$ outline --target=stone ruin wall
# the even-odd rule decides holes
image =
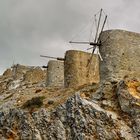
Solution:
[[[99,62],[99,59],[98,55],[93,55],[91,63],[87,68],[87,64],[90,58],[91,58],[91,54],[85,52],[73,50],[66,51],[65,60],[64,62],[51,60],[48,64],[47,75],[47,80],[46,84],[47,86],[74,87],[80,86],[82,85],[95,83],[99,83],[101,76],[101,81],[106,80],[119,80],[124,78],[125,77],[129,76],[136,77],[140,79],[140,34],[121,30],[107,30],[109,31],[104,31],[101,36],[101,40],[104,42],[100,48],[100,52],[102,56],[103,60]],[[17,71],[21,72],[21,68],[22,69],[24,73],[24,66],[17,66]],[[99,64],[100,62],[100,67],[99,69]]]
[[[103,44],[100,48],[100,52],[103,58],[103,60],[104,61],[100,62],[100,74],[101,80],[119,80],[124,78],[125,77],[129,76],[136,77],[140,79],[140,34],[126,31],[120,30],[110,30],[102,33],[101,38],[102,42],[103,40]]]
[[[51,60],[48,62],[47,77],[47,81],[46,86],[50,86],[63,87],[64,85],[64,62],[62,61]]]
[[[93,55],[92,60],[91,58],[91,62],[88,66],[88,63],[91,57],[91,53],[81,52],[83,51],[72,50],[68,50],[65,55],[64,72],[64,81],[65,87],[76,87],[81,86],[87,84],[98,83],[100,81],[99,74],[99,60],[98,55]]]

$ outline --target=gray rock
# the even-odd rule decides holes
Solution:
[[[31,114],[20,109],[11,109],[8,113],[0,112],[0,129],[2,134],[1,139],[10,137],[12,131],[12,136],[15,139],[26,139],[43,140],[41,139],[50,140],[64,140],[68,139],[75,140],[96,139],[102,140],[111,139],[119,139],[132,140],[137,139],[134,137],[134,133],[136,137],[139,133],[139,124],[140,120],[137,117],[137,126],[138,128],[136,132],[136,125],[129,126],[123,118],[119,119],[119,114],[116,112],[106,110],[101,108],[99,104],[94,102],[94,100],[87,100],[80,97],[80,92],[76,92],[74,96],[70,97],[66,102],[50,112],[45,109],[41,109]],[[135,121],[136,122],[135,118],[133,118]]]

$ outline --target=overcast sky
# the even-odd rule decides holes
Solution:
[[[54,56],[63,57],[66,50],[73,49],[81,49],[83,50],[87,48],[87,46],[82,46],[70,45],[67,43],[72,39],[73,35],[77,34],[83,26],[90,24],[89,20],[91,16],[92,16],[102,8],[108,14],[109,22],[109,29],[123,29],[138,32],[140,32],[140,0],[0,0],[0,74],[14,63],[18,63],[26,65],[46,65],[48,60],[44,58],[40,58],[40,54],[45,55],[49,55]],[[76,36],[78,41],[78,36],[82,36],[87,31],[85,31]]]

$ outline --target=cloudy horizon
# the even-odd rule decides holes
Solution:
[[[73,49],[77,49],[86,50],[87,46],[82,46],[70,45],[68,42],[71,40],[73,35],[75,35],[82,26],[88,24],[89,18],[102,8],[104,9],[108,16],[110,29],[120,29],[127,30],[140,33],[140,12],[139,8],[140,2],[139,0],[102,0],[65,0],[7,0],[1,0],[0,3],[0,65],[0,74],[2,74],[5,69],[12,66],[13,63],[17,63],[25,65],[33,65],[38,66],[47,65],[48,60],[44,58],[40,58],[40,55],[48,55],[52,56],[63,57],[66,50]],[[81,36],[85,34],[82,32]]]

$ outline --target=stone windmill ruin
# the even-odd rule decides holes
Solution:
[[[95,38],[93,42],[76,42],[70,41],[70,43],[87,44],[93,46],[87,49],[93,49],[91,54],[88,55],[90,55],[89,64],[87,68],[89,69],[88,74],[89,72],[89,78],[88,76],[87,81],[85,79],[86,75],[82,75],[83,73],[81,75],[85,78],[81,78],[79,80],[79,85],[82,84],[81,81],[84,79],[86,81],[82,82],[87,84],[92,83],[102,82],[107,80],[108,81],[116,81],[121,80],[125,77],[131,77],[129,78],[135,77],[140,80],[140,34],[138,33],[116,29],[103,31],[105,26],[107,23],[107,16],[103,10],[101,9],[99,13],[98,21],[96,30]],[[104,13],[104,19],[101,23],[102,13]],[[85,62],[89,60],[86,60],[83,56]],[[98,55],[99,57],[101,61],[98,60]],[[92,75],[93,72],[96,76]],[[96,66],[98,67],[96,69],[95,65]],[[69,64],[69,61],[65,61],[68,62]],[[79,76],[80,74],[80,72],[79,71]],[[96,23],[96,18],[95,21]],[[80,60],[80,55],[79,58]],[[92,59],[95,58],[97,59]]]
[[[44,66],[42,67],[47,69],[47,71],[46,86],[50,86],[63,87],[64,85],[64,58],[60,58],[52,57],[44,55],[40,55],[40,57],[48,58],[49,59],[54,59],[49,61],[47,66]],[[57,60],[54,60],[55,59]]]
[[[96,22],[96,31],[94,41],[88,42],[82,42],[70,41],[70,43],[83,44],[88,44],[93,46],[87,49],[92,49],[92,53],[89,53],[77,50],[70,50],[66,51],[65,56],[65,58],[59,58],[47,56],[41,56],[44,57],[55,59],[57,59],[57,61],[51,60],[48,64],[48,71],[47,69],[48,76],[47,81],[48,85],[52,85],[68,87],[74,87],[89,84],[102,82],[104,80],[122,79],[127,75],[138,75],[138,74],[140,70],[140,63],[139,59],[140,49],[139,45],[140,43],[140,34],[135,33],[121,30],[109,30],[103,31],[106,23],[107,21],[107,15],[104,16],[104,20],[101,24],[101,20],[103,11],[102,8],[99,13],[98,22]],[[59,65],[60,67],[57,66]]]
[[[102,61],[102,58],[99,51],[99,47],[101,44],[101,42],[99,42],[99,34],[100,27],[101,29],[100,33],[101,32],[103,31],[107,18],[107,14],[105,17],[102,27],[101,28],[100,26],[101,18],[103,10],[101,9],[99,13],[99,17],[97,25],[96,33],[95,38],[93,42],[74,42],[70,41],[70,43],[81,43],[88,44],[94,46],[92,47],[93,49],[92,54],[81,51],[75,50],[70,50],[66,52],[65,57],[66,58],[59,58],[48,56],[41,55],[41,57],[43,57],[51,59],[55,59],[57,60],[52,60],[48,62],[48,66],[43,68],[47,68],[47,81],[46,85],[49,86],[60,86],[64,85],[66,87],[71,87],[78,86],[91,83],[97,83],[100,81],[99,72],[99,60],[98,55]]]
[[[65,72],[65,86],[67,87],[76,85],[78,86],[86,84],[99,83],[100,79],[99,72],[99,60],[103,61],[103,59],[100,53],[99,49],[102,45],[103,43],[100,38],[103,31],[106,23],[107,21],[107,16],[103,10],[102,8],[95,16],[96,33],[95,34],[94,41],[88,41],[84,42],[80,41],[80,42],[75,41],[71,41],[68,43],[81,44],[87,44],[93,47],[88,48],[87,50],[92,49],[92,53],[90,53],[79,51],[67,51],[66,53],[66,57],[65,65],[66,63]],[[98,22],[96,18],[96,17],[98,16]],[[102,17],[103,12],[104,12],[104,16]],[[67,58],[67,57],[71,57],[69,58]],[[104,20],[101,20],[102,19]],[[100,57],[100,60],[99,59]]]

